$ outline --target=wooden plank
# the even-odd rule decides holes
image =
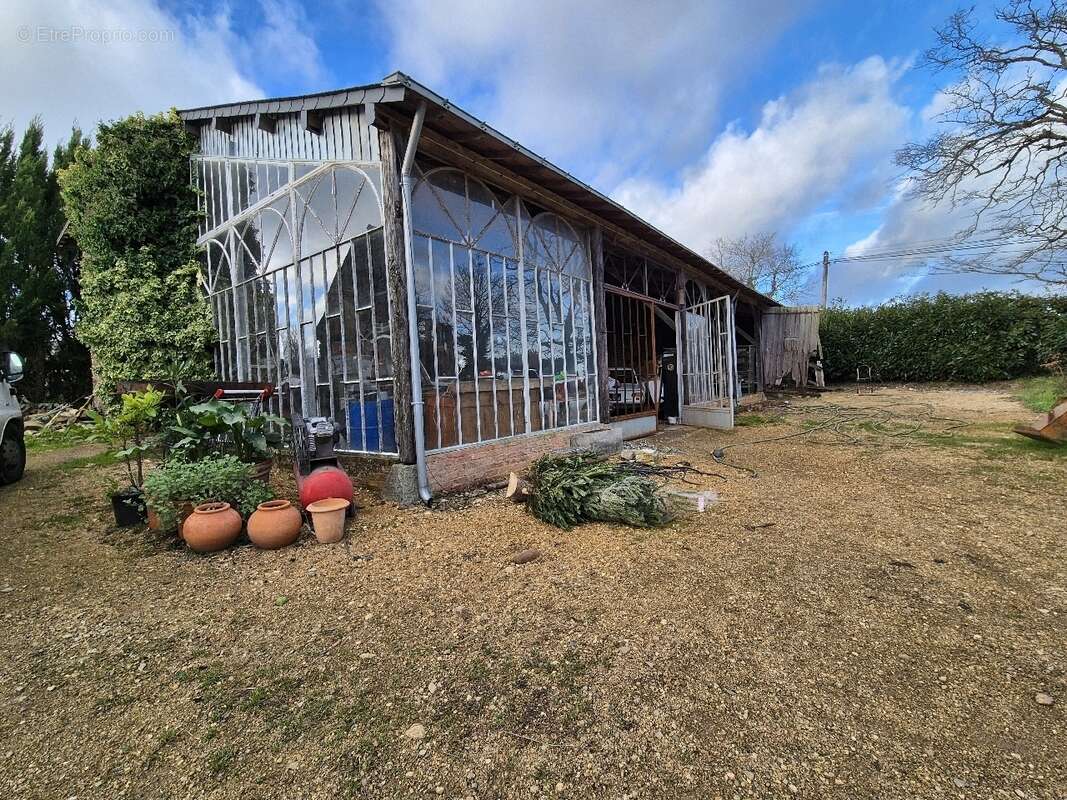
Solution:
[[[610,415],[610,402],[608,394],[608,351],[605,284],[604,283],[603,236],[600,226],[594,226],[591,237],[592,263],[592,292],[594,307],[595,337],[598,395],[598,406],[599,418],[602,423],[607,423]]]
[[[420,365],[408,363],[410,342],[408,323],[406,268],[400,180],[400,156],[394,131],[374,128],[372,132],[377,133],[382,161],[382,180],[383,214],[387,282],[392,340],[391,347],[394,384],[394,429],[400,463],[415,464],[415,444],[412,405],[412,378],[420,374]]]

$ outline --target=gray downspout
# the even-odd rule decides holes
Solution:
[[[422,100],[417,109],[410,129],[401,170],[401,185],[405,256],[405,269],[409,343],[409,358],[411,374],[411,389],[417,477],[419,494],[424,503],[430,503],[432,496],[426,460],[424,420],[424,405],[421,376],[421,358],[419,349],[414,271],[413,235],[411,209],[414,178],[412,174],[417,143],[420,137],[426,110],[426,103]]]

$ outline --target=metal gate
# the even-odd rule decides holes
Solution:
[[[729,428],[733,426],[736,365],[732,301],[728,295],[699,303],[680,312],[685,321],[685,358],[682,368],[682,388],[683,392],[682,423],[706,427]]]

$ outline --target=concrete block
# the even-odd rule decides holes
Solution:
[[[574,450],[591,450],[603,456],[613,455],[619,452],[622,446],[623,436],[621,430],[609,428],[599,430],[589,431],[572,435],[570,439],[570,447]]]

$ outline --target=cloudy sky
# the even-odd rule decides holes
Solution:
[[[824,249],[836,255],[892,249],[915,242],[944,239],[956,232],[962,217],[948,208],[927,208],[906,197],[891,158],[896,147],[934,131],[934,116],[946,78],[915,67],[918,55],[933,42],[933,32],[960,4],[949,0],[747,0],[567,0],[380,0],[325,0],[307,5],[290,0],[6,0],[0,7],[1,120],[20,129],[34,115],[42,116],[50,142],[65,138],[73,122],[90,131],[98,122],[130,113],[321,90],[372,82],[399,68],[626,205],[699,252],[718,237],[772,230],[798,245],[805,261],[817,261]],[[851,304],[873,303],[905,293],[1009,286],[989,278],[930,276],[919,263],[878,262],[832,266],[830,295]],[[991,18],[991,5],[978,2],[978,16]]]

